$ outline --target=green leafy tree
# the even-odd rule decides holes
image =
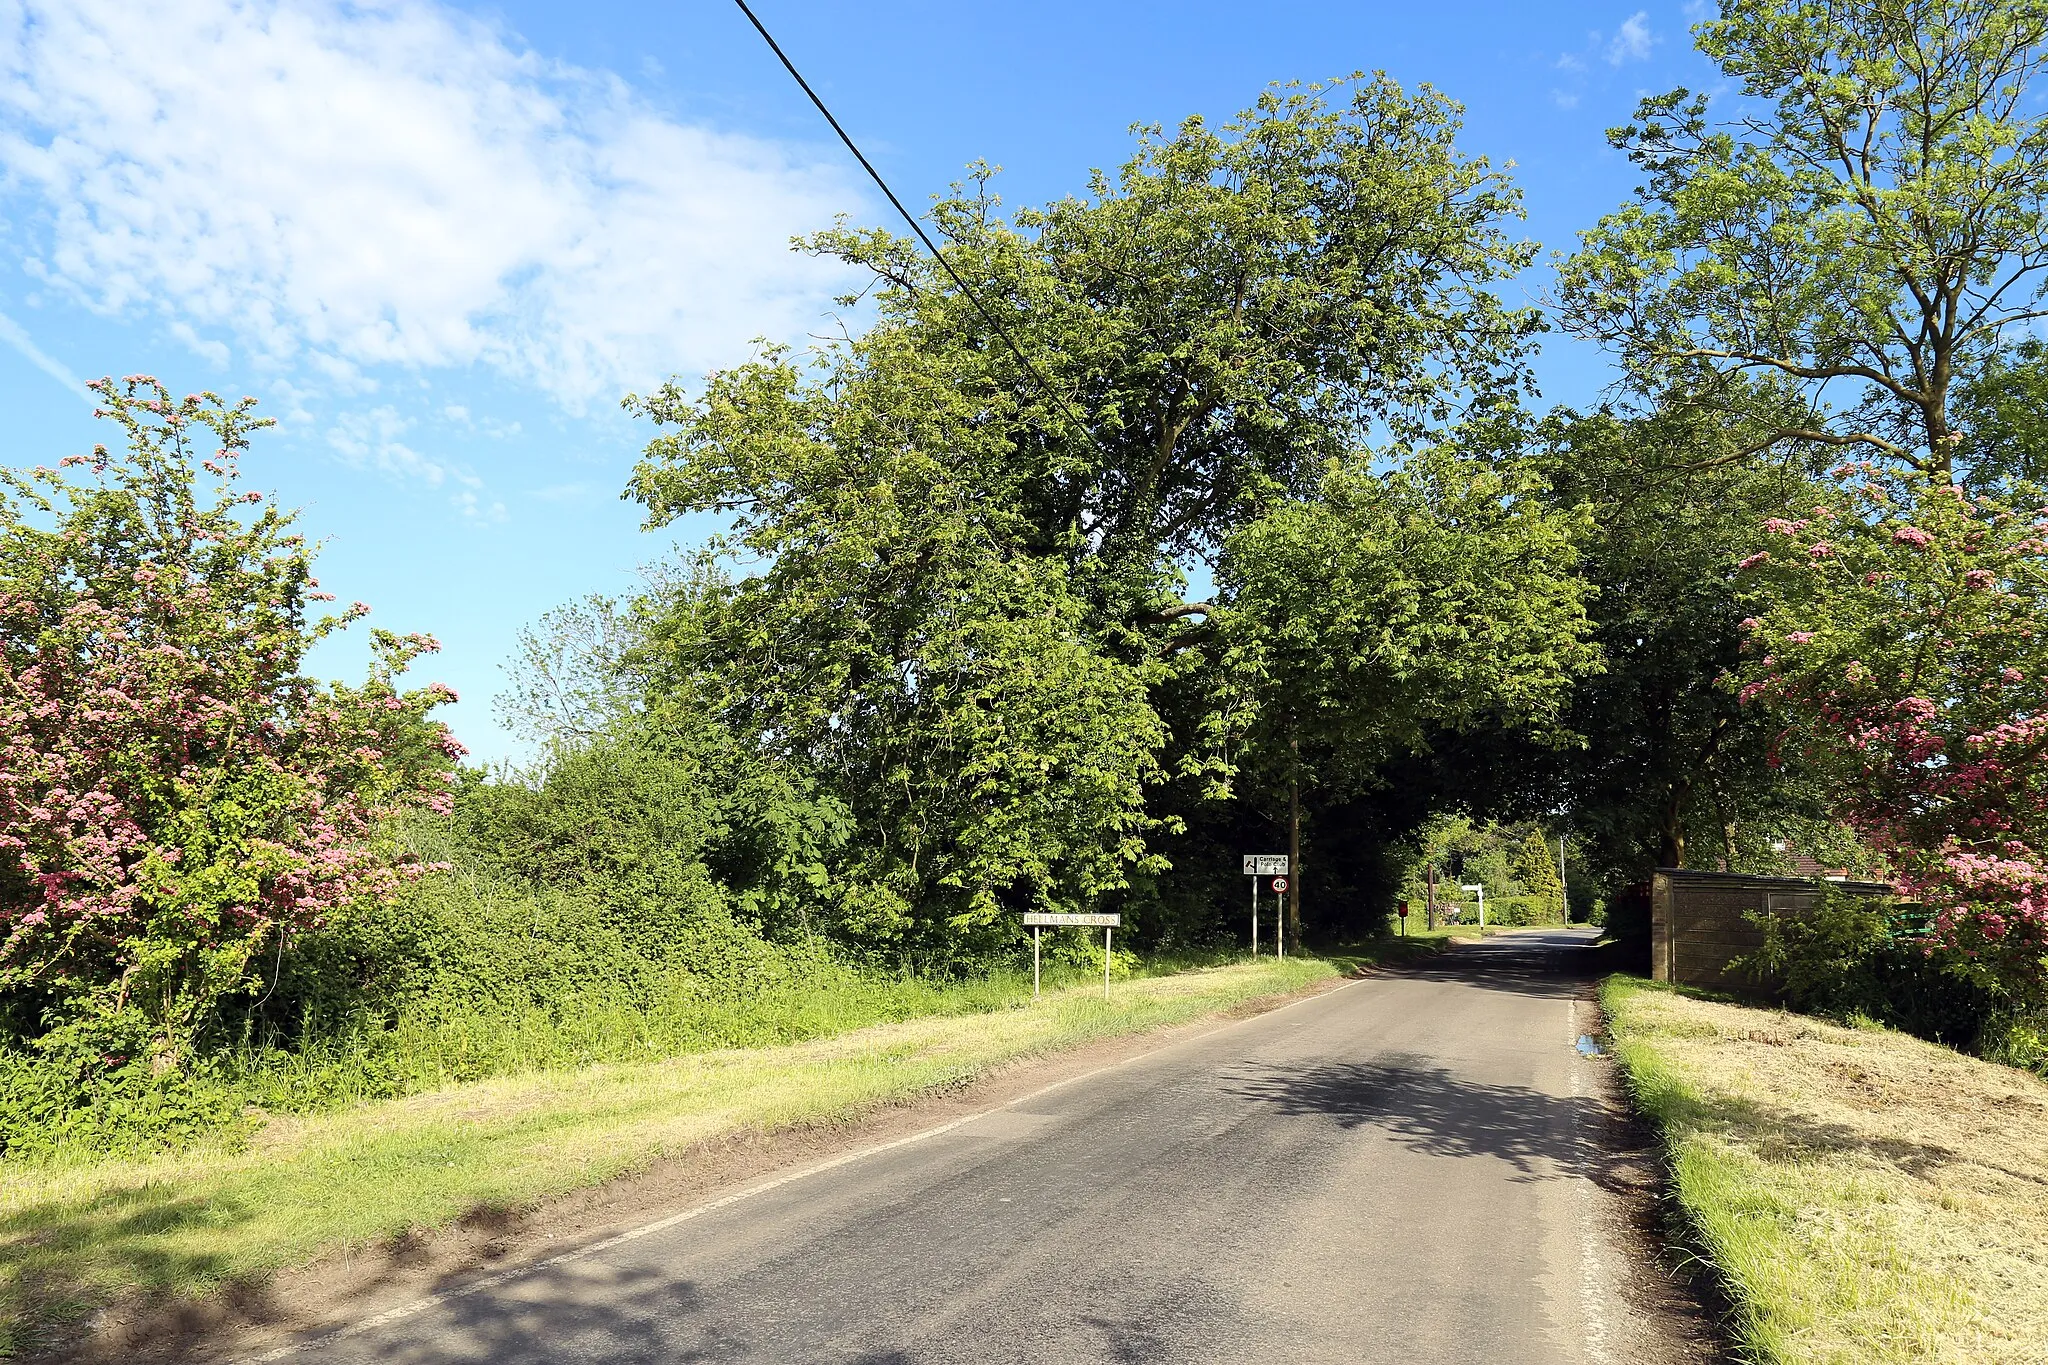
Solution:
[[[1812,498],[1816,489],[1803,460],[1764,462],[1727,459],[1771,420],[1768,395],[1752,396],[1766,411],[1731,424],[1727,409],[1669,394],[1657,408],[1638,416],[1560,411],[1545,422],[1541,461],[1559,503],[1582,511],[1581,570],[1593,589],[1589,609],[1605,668],[1579,681],[1564,725],[1582,741],[1569,749],[1527,749],[1504,777],[1555,802],[1562,795],[1602,877],[1614,885],[1643,880],[1657,866],[1689,866],[1705,858],[1737,864],[1751,845],[1768,846],[1786,824],[1825,816],[1821,792],[1766,760],[1779,723],[1764,706],[1740,707],[1722,680],[1741,664],[1742,620],[1751,610],[1736,582],[1738,560],[1762,543],[1764,520]]]
[[[1488,289],[1529,265],[1535,248],[1510,239],[1501,225],[1520,214],[1519,192],[1486,162],[1456,151],[1460,109],[1426,86],[1410,94],[1381,74],[1322,86],[1274,88],[1221,129],[1191,117],[1174,130],[1140,129],[1137,153],[1114,175],[1097,173],[1088,194],[1003,218],[986,176],[932,211],[949,263],[987,303],[1054,391],[1050,396],[936,265],[904,238],[847,229],[820,235],[810,245],[875,273],[880,331],[901,330],[950,363],[958,380],[1011,435],[1000,487],[1025,522],[1030,549],[1090,562],[1089,597],[1120,613],[1154,609],[1177,577],[1170,564],[1214,555],[1226,537],[1279,496],[1311,492],[1324,464],[1386,427],[1408,438],[1527,387],[1526,345],[1540,324],[1534,309],[1507,309]],[[1188,619],[1176,602],[1137,618],[1156,633]]]
[[[1232,605],[1227,619],[1233,671],[1254,693],[1246,714],[1251,744],[1271,752],[1298,740],[1332,756],[1326,779],[1337,784],[1366,780],[1388,759],[1426,745],[1430,731],[1502,718],[1538,724],[1556,720],[1569,696],[1571,680],[1597,666],[1597,653],[1586,640],[1585,585],[1577,575],[1573,519],[1547,510],[1531,472],[1434,449],[1382,473],[1364,459],[1332,463],[1316,497],[1281,505],[1232,539],[1219,578]]]
[[[1062,562],[1026,552],[1015,506],[989,495],[1010,442],[950,373],[951,356],[922,352],[904,331],[886,328],[846,349],[824,383],[803,383],[793,368],[755,366],[714,376],[700,404],[666,392],[646,409],[678,432],[658,440],[635,488],[656,507],[720,505],[734,513],[732,547],[767,565],[758,575],[672,597],[650,637],[658,688],[676,704],[699,704],[844,803],[864,836],[849,846],[834,928],[860,942],[938,955],[1008,940],[1005,910],[1084,903],[1121,884],[1127,868],[1143,861],[1143,794],[1164,736],[1145,689],[1165,665],[1142,655],[1133,663],[1097,647]]]
[[[1608,344],[1639,391],[1653,396],[1675,386],[1705,396],[1722,388],[1739,407],[1754,376],[1796,401],[1794,408],[1720,458],[1739,459],[1781,444],[1822,445],[1920,470],[1946,484],[1961,437],[1952,420],[1957,386],[2041,311],[2048,255],[2048,122],[2037,111],[2048,11],[2042,0],[1854,0],[1853,4],[1723,0],[1719,15],[1696,29],[1698,46],[1738,90],[1730,116],[1714,121],[1707,98],[1681,90],[1644,100],[1634,123],[1609,135],[1646,177],[1634,203],[1603,220],[1562,269],[1559,318],[1567,329]]]
[[[175,1069],[215,1005],[250,982],[256,950],[317,927],[358,900],[384,898],[425,869],[390,837],[388,818],[409,808],[448,809],[447,779],[462,748],[429,713],[454,695],[442,685],[404,691],[398,675],[434,641],[376,632],[372,673],[361,686],[320,686],[301,672],[310,648],[369,609],[322,614],[311,548],[292,530],[293,516],[237,485],[256,419],[252,399],[228,405],[210,393],[175,399],[151,378],[93,385],[126,448],[68,459],[60,469],[0,470],[0,987],[15,1031],[57,1048],[68,1039],[89,1070],[132,1062]]]
[[[1435,448],[1382,472],[1363,459],[1332,463],[1316,498],[1283,504],[1230,540],[1219,577],[1231,607],[1223,620],[1227,674],[1243,700],[1217,712],[1241,736],[1243,769],[1254,784],[1319,787],[1327,799],[1373,786],[1388,762],[1428,747],[1434,735],[1482,726],[1552,727],[1569,703],[1572,679],[1598,668],[1598,652],[1586,638],[1585,583],[1576,572],[1575,519],[1548,509],[1539,478],[1512,462],[1489,463]]]
[[[847,845],[838,929],[856,940],[934,954],[1005,941],[1004,912],[1037,904],[1085,904],[1164,870],[1154,850],[1229,767],[1216,753],[1217,603],[1182,601],[1186,571],[1279,502],[1314,496],[1325,465],[1379,430],[1415,434],[1452,424],[1477,401],[1490,412],[1523,390],[1534,312],[1504,308],[1487,289],[1527,265],[1532,251],[1501,231],[1519,201],[1501,175],[1455,151],[1456,106],[1373,77],[1326,88],[1273,90],[1232,124],[1143,130],[1136,155],[1088,196],[1002,219],[986,177],[933,209],[947,259],[977,299],[901,238],[843,227],[809,244],[873,271],[876,324],[800,364],[780,350],[711,377],[695,395],[673,384],[630,404],[661,427],[630,487],[654,526],[705,510],[734,519],[717,552],[758,572],[703,591],[668,595],[646,637],[652,692],[706,707],[845,803],[861,834]]]
[[[1515,878],[1522,886],[1525,894],[1537,900],[1547,914],[1563,918],[1562,883],[1550,841],[1541,828],[1531,828],[1516,849],[1513,869]]]

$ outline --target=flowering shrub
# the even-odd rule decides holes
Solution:
[[[379,832],[386,817],[404,806],[442,807],[459,746],[428,712],[454,695],[441,685],[402,692],[396,678],[412,659],[437,647],[429,637],[374,633],[375,665],[361,687],[320,687],[299,672],[310,646],[368,612],[361,604],[323,615],[311,548],[291,530],[294,515],[239,487],[239,463],[259,420],[249,398],[230,406],[210,393],[176,400],[152,378],[96,382],[102,415],[122,427],[126,450],[69,458],[60,469],[0,470],[0,988],[13,1030],[117,1068],[145,1060],[157,1073],[174,1068],[209,1007],[251,980],[253,960],[355,898],[386,896],[424,867],[400,856]]]
[[[1766,608],[1747,622],[1755,659],[1740,687],[1743,699],[1782,702],[1799,720],[1785,738],[1834,778],[1851,824],[1891,862],[1900,891],[1933,911],[1933,940],[1975,979],[2029,1005],[2048,997],[2048,601],[2048,507],[2025,510],[1951,486],[1880,479],[1869,465],[1838,468],[1839,506],[1816,509],[1812,523],[1782,523],[1786,541],[1746,564],[1744,575]]]

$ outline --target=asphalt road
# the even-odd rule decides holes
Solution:
[[[734,1361],[937,1365],[941,1362],[1637,1362],[1696,1358],[1667,1350],[1668,1329],[1618,1288],[1645,1270],[1600,1140],[1602,1067],[1573,1049],[1585,1021],[1583,933],[1556,930],[1464,945],[1437,965],[1370,978],[1082,1078],[923,1140],[862,1157],[600,1252],[294,1355],[296,1361],[556,1363]]]

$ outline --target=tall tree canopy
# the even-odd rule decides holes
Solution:
[[[1089,194],[1003,218],[986,172],[932,211],[947,258],[1050,383],[1049,394],[916,243],[877,231],[837,230],[809,245],[873,272],[880,333],[905,332],[953,368],[956,382],[999,421],[1011,444],[1002,461],[1002,482],[1030,526],[1032,548],[1097,558],[1136,578],[1121,590],[1146,595],[1163,561],[1213,556],[1226,536],[1281,494],[1311,492],[1325,461],[1360,443],[1377,423],[1408,437],[1527,385],[1526,344],[1540,324],[1534,309],[1508,309],[1489,289],[1531,262],[1535,246],[1512,239],[1504,225],[1520,213],[1520,193],[1484,160],[1458,153],[1459,109],[1426,86],[1410,94],[1383,75],[1320,86],[1276,88],[1219,130],[1197,116],[1173,130],[1138,129],[1138,150],[1114,176],[1096,172]]]
[[[838,795],[867,836],[850,842],[846,931],[903,945],[1003,941],[1007,910],[1112,896],[1163,867],[1152,848],[1270,735],[1255,719],[1275,695],[1328,685],[1317,744],[1355,749],[1354,768],[1418,743],[1428,717],[1541,712],[1579,646],[1566,536],[1522,489],[1447,454],[1414,477],[1369,474],[1369,437],[1454,446],[1467,426],[1512,423],[1536,315],[1505,306],[1487,290],[1533,257],[1503,229],[1519,200],[1503,176],[1455,150],[1456,106],[1375,76],[1326,88],[1276,89],[1219,131],[1198,120],[1140,131],[1132,160],[1081,197],[1002,218],[986,174],[933,209],[948,263],[976,297],[902,238],[842,226],[809,244],[872,271],[876,319],[869,331],[801,358],[772,349],[688,392],[674,383],[631,405],[661,426],[630,486],[653,527],[700,510],[732,518],[719,551],[752,573],[670,597],[650,635],[657,687],[692,695]],[[1316,595],[1349,630],[1342,667],[1313,677],[1240,670],[1219,618],[1242,596],[1248,621],[1296,536],[1361,550]],[[1183,584],[1206,564],[1218,568],[1218,602],[1183,602]],[[1535,585],[1515,620],[1487,614]],[[1401,562],[1401,584],[1375,576]]]
[[[1560,318],[1566,328],[1609,345],[1628,378],[1648,394],[1674,387],[1741,397],[1749,379],[1764,378],[1800,399],[1797,409],[1727,457],[1736,459],[1784,443],[1817,443],[1911,466],[1946,481],[1960,437],[1951,412],[1957,385],[2040,315],[2048,274],[2048,119],[2039,113],[2038,77],[2048,59],[2048,4],[2040,0],[1723,0],[1719,16],[1696,29],[1698,45],[1739,90],[1729,116],[1716,122],[1708,99],[1682,89],[1642,101],[1636,122],[1609,135],[1646,175],[1635,201],[1593,228],[1561,273]]]

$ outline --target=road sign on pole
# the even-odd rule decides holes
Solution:
[[[1284,876],[1277,876],[1272,879],[1272,889],[1276,894],[1284,894],[1288,888],[1288,879]]]
[[[1407,934],[1406,924],[1409,913],[1409,901],[1403,900],[1397,904],[1397,913],[1400,922],[1401,934],[1404,938]]]
[[[1038,992],[1039,948],[1039,931],[1041,927],[1102,927],[1104,931],[1104,998],[1109,999],[1112,961],[1111,952],[1113,928],[1121,925],[1121,914],[1099,914],[1044,912],[1034,912],[1023,915],[1023,925],[1033,928],[1034,960],[1034,997]]]
[[[1477,893],[1478,901],[1479,925],[1483,929],[1486,923],[1485,912],[1485,889],[1484,884],[1460,884],[1462,891]]]
[[[1263,877],[1284,878],[1290,869],[1288,855],[1280,854],[1242,855],[1243,874],[1251,878],[1252,908],[1251,939],[1251,953],[1256,958],[1259,948],[1259,879]],[[1284,880],[1275,885],[1276,894],[1285,891]],[[1284,956],[1284,940],[1280,946]]]

